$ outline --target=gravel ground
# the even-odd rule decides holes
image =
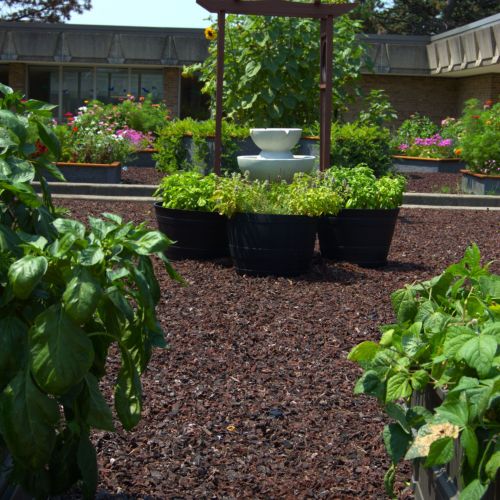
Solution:
[[[408,181],[407,192],[419,192],[442,193],[452,194],[461,192],[460,186],[461,182],[461,174],[433,173],[415,173],[411,174],[406,174]],[[147,184],[156,185],[164,175],[153,168],[143,167],[127,167],[127,170],[122,171],[122,182],[128,184]]]
[[[384,417],[373,399],[353,396],[353,386],[361,371],[345,359],[351,347],[363,340],[379,338],[378,325],[393,321],[389,293],[411,282],[429,278],[460,258],[469,242],[478,242],[485,260],[499,259],[498,233],[500,213],[484,211],[404,210],[400,213],[387,268],[366,270],[355,265],[322,261],[317,254],[311,272],[296,279],[239,277],[227,262],[178,261],[175,266],[189,284],[185,288],[172,281],[159,269],[162,293],[158,314],[171,348],[156,352],[143,379],[144,399],[143,420],[133,432],[95,433],[93,438],[97,448],[100,472],[99,498],[209,499],[290,499],[301,498],[384,499],[382,480],[388,463],[381,439]],[[144,204],[67,201],[63,203],[80,219],[109,210],[136,221],[145,220],[155,227],[153,208]],[[411,498],[409,465],[397,471],[398,498]],[[110,371],[116,373],[118,361],[115,354],[110,355]],[[111,399],[110,378],[102,384],[107,397]]]

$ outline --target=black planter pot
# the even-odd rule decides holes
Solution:
[[[352,262],[367,267],[373,267],[382,266],[386,264],[398,214],[400,209],[344,209],[335,217],[324,217],[320,219],[318,229],[320,248],[322,256],[329,259]]]
[[[158,228],[175,243],[168,248],[166,252],[167,257],[172,260],[189,259],[197,259],[201,260],[228,257],[229,253],[227,235],[227,218],[216,213],[210,212],[170,209],[162,207],[160,202],[156,202],[155,207]]]
[[[307,272],[310,266],[313,254],[317,227],[317,222],[315,218],[305,216],[257,214],[241,213],[228,220],[228,230],[229,248],[236,270],[240,274],[259,276],[273,275],[278,276],[295,276]]]

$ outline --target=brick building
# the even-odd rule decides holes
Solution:
[[[207,44],[201,29],[151,28],[33,23],[0,23],[0,81],[24,92],[27,96],[57,104],[60,117],[65,111],[75,111],[85,99],[96,98],[104,102],[115,102],[129,93],[138,96],[149,94],[156,100],[165,102],[174,116],[204,118],[208,116],[207,99],[201,95],[199,81],[182,77],[182,67],[203,60],[207,54]],[[500,93],[500,13],[460,28],[435,36],[367,35],[362,37],[373,64],[373,70],[363,72],[362,85],[364,89],[385,89],[401,120],[416,111],[438,120],[445,116],[456,116],[460,113],[466,99],[476,97],[482,100],[499,98]],[[357,109],[354,105],[350,115],[355,116]]]

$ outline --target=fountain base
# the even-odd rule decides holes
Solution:
[[[243,174],[248,170],[250,179],[267,180],[273,181],[282,180],[287,182],[291,182],[295,173],[300,172],[304,172],[308,173],[312,171],[314,164],[315,156],[303,155],[296,155],[289,158],[266,158],[260,155],[249,155],[247,156],[238,156],[238,165]]]

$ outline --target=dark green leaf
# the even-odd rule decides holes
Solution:
[[[41,256],[34,256],[28,255],[13,263],[9,268],[8,275],[15,296],[21,299],[27,299],[33,290],[40,281],[46,272],[48,267],[48,262],[46,258]]]
[[[92,344],[84,331],[71,320],[59,304],[50,307],[36,318],[35,323],[30,330],[30,343],[32,358],[32,369],[34,377],[41,388],[52,394],[63,394],[71,387],[82,380],[92,365],[94,354]]]
[[[405,432],[399,424],[393,423],[384,427],[383,436],[385,446],[393,464],[397,464],[405,455],[412,440],[412,436],[411,433]]]
[[[131,430],[138,424],[141,415],[142,401],[142,395],[140,379],[136,369],[128,353],[122,349],[122,365],[120,370],[115,388],[115,409],[120,420],[126,430]]]
[[[77,462],[81,473],[82,481],[82,487],[84,499],[89,500],[94,499],[97,487],[98,479],[97,459],[95,450],[87,433],[82,433],[79,442],[77,456]]]
[[[349,360],[358,362],[361,361],[368,361],[372,360],[376,353],[379,351],[380,347],[377,343],[370,341],[364,341],[353,348],[350,352],[348,356]]]
[[[54,220],[53,224],[57,231],[61,234],[70,233],[74,235],[78,239],[83,239],[85,236],[85,226],[78,221],[69,219],[57,218],[59,219]]]
[[[469,416],[467,404],[460,400],[456,401],[449,401],[445,400],[443,404],[436,409],[436,414],[444,420],[453,424],[459,427],[465,427],[469,420]]]
[[[466,342],[460,349],[457,354],[458,357],[462,359],[471,367],[476,369],[480,377],[486,377],[491,369],[493,360],[497,351],[498,343],[494,337],[487,335],[478,335]]]
[[[16,374],[19,370],[24,368],[24,363],[27,358],[28,334],[28,328],[20,319],[14,316],[0,317],[0,391]]]
[[[375,396],[381,400],[385,400],[385,386],[376,371],[370,370],[365,372],[362,376],[357,382],[354,389],[354,394],[367,394]]]
[[[483,496],[488,488],[488,485],[482,485],[479,479],[475,479],[469,483],[460,493],[460,500],[482,500]]]
[[[387,495],[391,500],[397,498],[394,493],[395,477],[396,471],[396,467],[393,463],[391,465],[384,476],[384,488]]]
[[[409,374],[401,372],[394,375],[388,379],[387,383],[387,387],[386,402],[388,402],[411,396],[412,392],[412,389],[409,382]]]
[[[65,312],[70,316],[73,321],[78,324],[83,324],[92,316],[102,295],[102,290],[99,283],[87,269],[83,268],[78,270],[77,274],[71,279],[66,288],[62,297]]]
[[[90,267],[101,263],[104,261],[105,257],[103,250],[98,245],[92,245],[80,252],[80,264],[84,266],[88,266]]]
[[[446,464],[452,460],[454,453],[454,442],[453,438],[449,437],[445,437],[437,440],[433,442],[430,446],[429,452],[424,464],[425,467],[429,467]]]
[[[417,371],[412,374],[411,380],[411,384],[414,390],[423,390],[425,387],[429,382],[429,375],[427,371],[422,369]]]
[[[488,477],[491,481],[495,480],[498,471],[500,467],[500,451],[496,451],[489,459],[485,467],[485,471]]]
[[[417,304],[415,300],[413,291],[409,288],[405,288],[394,292],[391,296],[391,300],[393,307],[395,313],[399,322],[403,323],[407,321],[412,321],[417,313]]]
[[[112,417],[112,413],[103,396],[99,388],[98,381],[96,377],[89,372],[85,377],[86,388],[87,388],[86,392],[88,396],[88,410],[86,418],[86,422],[89,426],[111,432],[115,430]]]
[[[61,147],[58,139],[53,130],[48,127],[43,123],[37,120],[36,125],[37,123],[38,132],[42,141],[52,154],[57,161],[59,159],[61,152]]]
[[[56,441],[55,427],[59,420],[59,410],[57,402],[41,392],[32,381],[29,371],[19,373],[9,384],[0,397],[0,427],[2,436],[14,458],[20,461],[27,467],[31,469],[41,468],[48,462]]]
[[[10,111],[4,109],[0,109],[0,125],[10,130],[19,138],[21,142],[25,141],[27,134],[27,124],[16,115]]]
[[[479,451],[479,445],[477,437],[475,431],[469,427],[465,427],[461,434],[461,444],[464,450],[468,462],[470,467],[473,468],[477,460],[478,455]]]

